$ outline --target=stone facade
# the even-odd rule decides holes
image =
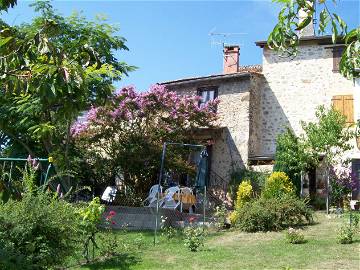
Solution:
[[[360,83],[345,79],[340,73],[333,71],[333,55],[332,46],[320,39],[309,37],[300,42],[298,55],[292,59],[280,57],[278,53],[267,48],[265,43],[259,45],[263,50],[263,58],[262,69],[257,67],[250,70],[239,67],[237,73],[194,78],[175,81],[164,83],[168,88],[182,94],[197,94],[198,89],[204,87],[217,87],[220,101],[217,111],[219,115],[218,125],[222,128],[220,134],[214,138],[215,143],[212,148],[211,165],[211,170],[227,181],[229,181],[231,172],[243,167],[249,167],[249,160],[270,160],[274,158],[276,147],[276,138],[288,127],[298,135],[302,133],[301,121],[310,122],[316,120],[315,113],[318,106],[323,105],[330,108],[333,96],[340,95],[354,95],[355,119],[360,119]],[[345,155],[350,158],[360,158],[360,152],[355,145],[354,139],[354,149]],[[272,170],[269,161],[263,165],[252,166],[257,170]]]
[[[250,131],[250,119],[251,115],[249,110],[251,98],[256,90],[258,79],[261,75],[245,73],[239,73],[235,76],[230,78],[225,75],[214,78],[210,77],[205,79],[197,80],[195,79],[187,81],[165,83],[168,89],[183,94],[196,94],[198,89],[206,87],[217,87],[218,91],[218,96],[220,102],[217,108],[217,112],[219,117],[217,124],[222,132],[217,136],[211,136],[214,141],[211,152],[211,170],[222,179],[229,180],[231,172],[236,169],[245,167],[247,164],[249,149],[249,135],[251,132],[256,133],[256,130]]]
[[[261,91],[261,132],[259,155],[274,155],[276,147],[276,138],[288,125],[298,136],[302,131],[300,121],[310,122],[316,120],[315,113],[317,107],[321,105],[331,106],[332,97],[336,95],[354,95],[354,85],[353,81],[345,79],[340,73],[333,72],[333,56],[331,48],[327,45],[321,45],[309,41],[300,44],[298,56],[293,59],[286,59],[279,57],[278,53],[265,47],[263,50],[263,68],[264,84]]]

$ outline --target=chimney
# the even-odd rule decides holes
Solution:
[[[236,45],[226,45],[223,50],[224,56],[224,66],[223,73],[225,74],[234,73],[238,72],[239,68],[239,61],[240,47]]]
[[[315,34],[313,21],[313,17],[311,21],[305,28],[299,31],[299,37],[305,37],[314,36]],[[308,14],[308,13],[306,10],[302,9],[300,9],[298,14],[299,18],[299,24],[307,18]],[[310,5],[314,5],[308,0],[307,1],[307,3]]]

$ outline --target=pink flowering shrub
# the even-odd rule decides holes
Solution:
[[[199,108],[199,96],[181,96],[168,90],[162,85],[154,85],[146,92],[137,92],[135,88],[131,86],[123,88],[104,106],[94,107],[87,113],[86,121],[74,123],[71,129],[72,136],[75,140],[77,147],[85,156],[88,163],[92,167],[92,171],[101,172],[96,178],[110,183],[114,181],[116,175],[122,175],[126,185],[136,192],[142,193],[147,192],[158,173],[162,146],[164,142],[199,142],[194,135],[195,130],[201,127],[213,127],[217,117],[215,110],[219,100],[212,101]],[[172,168],[181,168],[182,172],[193,169],[186,161],[186,156],[183,149],[170,148],[167,154],[167,165]]]

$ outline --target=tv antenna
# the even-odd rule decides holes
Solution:
[[[216,27],[214,27],[209,33],[209,35],[211,39],[211,46],[216,46],[221,45],[224,47],[225,45],[234,44],[234,42],[229,42],[229,38],[236,36],[246,35],[248,33],[240,32],[214,32],[216,31]],[[237,45],[242,46],[244,45],[241,43],[237,43]]]

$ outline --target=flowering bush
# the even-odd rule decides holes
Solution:
[[[357,188],[358,179],[356,179],[356,175],[351,172],[351,169],[341,165],[336,167],[330,167],[330,171],[329,175],[330,177],[331,191],[331,199],[332,203],[338,207],[343,207],[343,201],[347,195]]]
[[[242,181],[238,188],[237,195],[236,203],[235,205],[235,209],[240,209],[244,204],[245,203],[250,201],[252,197],[253,193],[252,185],[251,184],[250,180],[244,180],[246,181]]]
[[[283,172],[274,172],[266,179],[265,186],[265,187],[262,193],[262,197],[268,198],[281,197],[287,194],[294,194],[295,190],[293,185],[289,177]]]
[[[184,233],[185,237],[184,241],[184,245],[190,249],[190,251],[195,252],[201,247],[205,245],[204,244],[206,233],[204,230],[204,228],[192,226],[185,228]]]
[[[356,230],[354,227],[349,224],[345,225],[343,225],[338,231],[337,239],[338,243],[343,244],[350,244],[353,242],[353,238],[355,234]]]
[[[291,227],[286,231],[286,240],[288,243],[295,244],[300,244],[305,242],[305,238],[303,234],[300,229],[295,229]]]
[[[182,142],[196,142],[193,130],[199,127],[211,127],[217,118],[214,109],[218,102],[213,100],[200,108],[198,107],[199,97],[195,96],[179,96],[175,92],[167,91],[164,85],[153,85],[148,92],[139,93],[132,87],[125,87],[104,106],[94,107],[88,112],[86,121],[74,123],[71,129],[72,134],[78,148],[85,156],[94,173],[99,166],[107,168],[93,178],[114,181],[116,176],[121,175],[126,186],[133,189],[139,193],[146,193],[157,175],[163,143],[171,141]],[[175,170],[192,172],[193,168],[188,163],[183,149],[169,147],[167,154],[167,165]]]

